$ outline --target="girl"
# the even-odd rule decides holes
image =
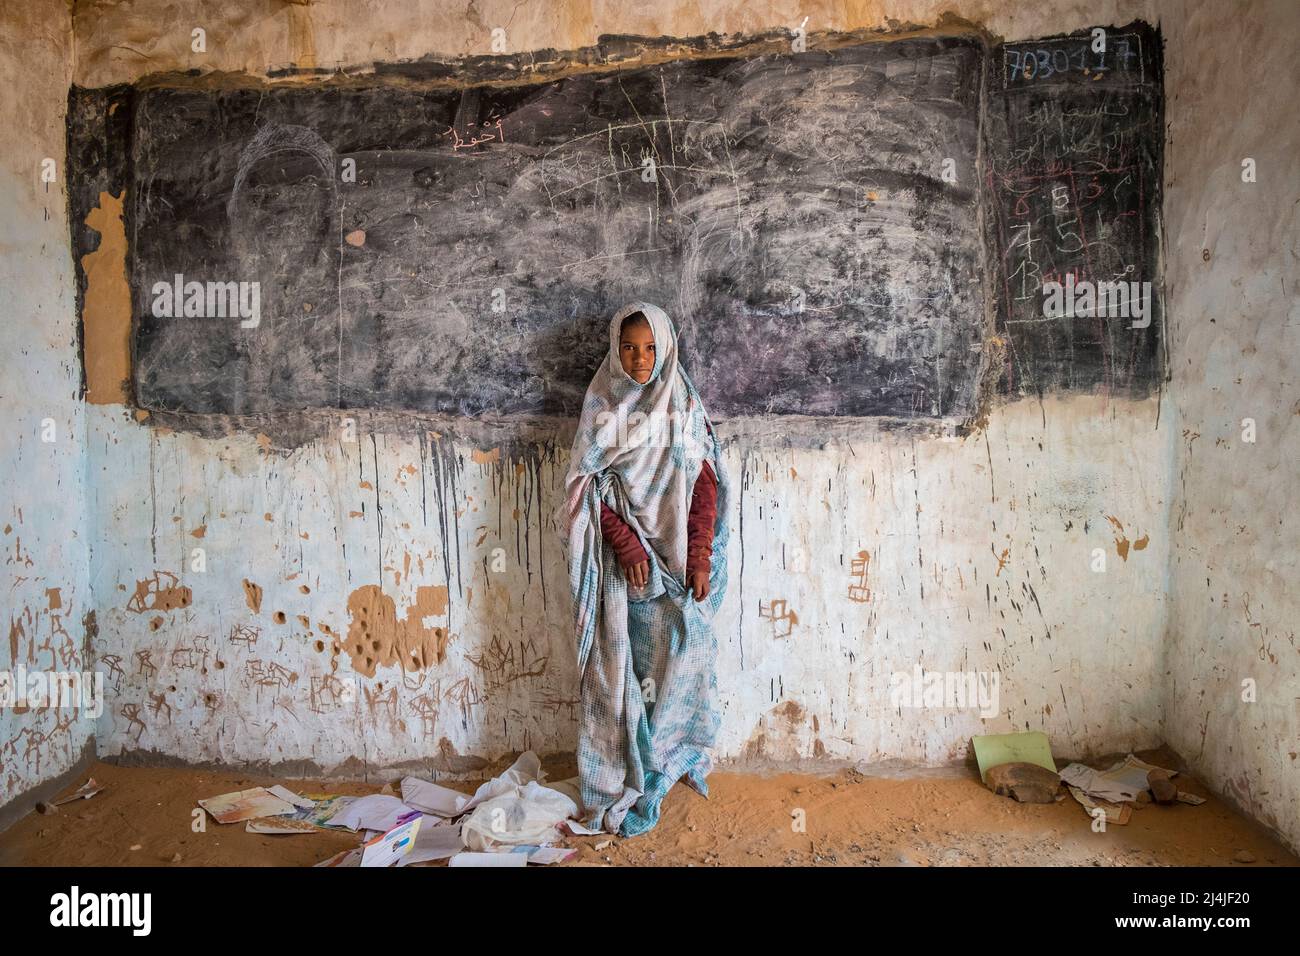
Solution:
[[[720,723],[714,667],[717,646],[711,622],[726,590],[729,484],[707,414],[692,382],[678,363],[676,329],[667,314],[657,306],[637,301],[617,311],[609,324],[609,351],[587,390],[566,479],[566,502],[560,514],[574,607],[582,708],[578,757],[586,826],[631,837],[656,826],[663,797],[679,778],[706,797],[711,749]]]

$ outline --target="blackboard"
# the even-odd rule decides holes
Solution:
[[[1162,376],[1160,261],[1163,71],[1159,32],[1141,23],[1106,30],[1107,54],[1096,53],[1091,32],[1004,45],[969,35],[857,43],[800,53],[721,53],[649,66],[599,69],[545,82],[430,87],[413,76],[304,87],[229,87],[166,81],[70,93],[68,131],[74,256],[98,241],[81,223],[101,190],[126,193],[135,403],[146,409],[184,415],[254,415],[334,409],[417,412],[487,420],[576,415],[585,387],[604,353],[606,316],[634,297],[661,303],[679,323],[683,360],[717,418],[762,414],[959,422],[977,417],[992,390],[1013,396],[1082,389],[1145,394]],[[1150,322],[1044,315],[1043,284],[1066,279],[1151,281]],[[155,292],[182,281],[258,285],[261,322],[249,328],[230,316],[164,314]]]
[[[973,412],[983,327],[977,153],[982,44],[971,38],[929,38],[810,52],[689,60],[523,86],[421,91],[401,88],[141,89],[134,107],[132,249],[137,400],[147,409],[238,414],[305,408],[409,409],[457,415],[573,415],[605,348],[607,315],[634,297],[661,303],[679,323],[684,361],[717,417],[757,413],[846,416],[963,417]],[[260,282],[261,323],[249,329],[230,319],[157,316],[152,288],[180,274],[187,281]],[[356,183],[339,176],[348,159],[355,161]],[[955,182],[942,180],[946,158]]]
[[[996,373],[1002,392],[1021,394],[1094,389],[1129,395],[1146,393],[1162,375],[1159,221],[1163,138],[1163,76],[1160,36],[1145,24],[995,46],[987,75],[987,105],[983,131],[989,159],[991,290],[1005,359]],[[1045,315],[1044,283],[1070,284],[1099,283],[1151,283],[1149,308],[1143,316],[1090,314],[1086,308],[1065,316]]]

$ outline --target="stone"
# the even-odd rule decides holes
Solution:
[[[985,775],[986,786],[996,794],[1009,797],[1023,803],[1054,803],[1061,784],[1058,774],[1035,764],[1023,762],[1012,762],[990,768]]]
[[[1168,771],[1160,769],[1154,769],[1148,772],[1147,777],[1152,796],[1156,803],[1164,805],[1172,804],[1177,801],[1178,793],[1177,787],[1172,781]]]
[[[1233,859],[1237,862],[1245,864],[1255,863],[1256,857],[1247,850],[1242,849],[1235,852]]]

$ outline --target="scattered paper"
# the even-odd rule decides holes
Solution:
[[[516,786],[479,804],[465,822],[463,832],[465,844],[472,851],[490,851],[502,844],[548,845],[558,837],[557,825],[578,814],[578,807],[568,796],[532,780],[522,786]]]
[[[433,821],[429,820],[421,827],[409,852],[398,861],[397,866],[403,867],[418,863],[447,859],[464,850],[460,823],[433,825]]]
[[[411,851],[415,839],[421,827],[422,817],[417,811],[411,818],[364,845],[361,863],[361,867],[390,867]]]
[[[1091,814],[1091,810],[1100,809],[1104,812],[1107,823],[1122,825],[1127,825],[1133,812],[1132,806],[1127,803],[1119,804],[1093,797],[1078,787],[1071,785],[1067,785],[1073,797]]]
[[[397,825],[402,817],[412,812],[412,808],[405,805],[397,797],[380,794],[373,794],[354,799],[344,807],[331,815],[325,825],[334,828],[342,828],[354,831],[366,829],[380,831],[385,833]]]
[[[472,823],[468,831],[456,828],[457,838],[474,851],[484,851],[517,840],[527,845],[544,844],[559,834],[556,824],[576,835],[600,833],[572,820],[552,819],[558,816],[576,816],[582,804],[579,777],[545,784],[539,758],[530,750],[520,755],[506,771],[481,785],[470,795],[410,775],[401,781],[402,802],[405,806],[445,819],[451,819],[475,811],[468,821]],[[410,857],[399,865],[445,858],[457,848],[450,834],[439,833],[426,821]],[[484,832],[485,815],[497,809],[506,810],[506,818],[521,824],[510,828],[511,834],[503,841],[499,825],[488,834]],[[342,825],[355,822],[354,816],[338,816],[329,825]],[[629,806],[640,792],[629,790]],[[375,820],[367,818],[364,825],[373,826]]]
[[[585,825],[574,820],[566,820],[559,827],[574,836],[584,836],[600,834],[606,831],[586,827]]]
[[[451,817],[457,815],[469,798],[467,794],[427,781],[409,775],[401,783],[402,802],[412,808],[442,817]]]
[[[528,860],[528,855],[521,853],[495,853],[463,852],[451,857],[448,867],[526,867]]]
[[[295,808],[291,804],[261,787],[225,794],[199,801],[199,805],[209,812],[218,823],[232,823],[260,817],[267,817],[295,813]]]
[[[1146,763],[1130,754],[1103,772],[1078,763],[1072,763],[1060,772],[1061,779],[1071,786],[1076,787],[1093,797],[1114,803],[1136,800],[1138,794],[1149,789],[1147,774],[1150,770],[1162,769]],[[1176,771],[1167,771],[1172,777]]]
[[[1197,806],[1206,802],[1205,798],[1183,791],[1179,791],[1177,795],[1177,801],[1188,805]]]
[[[301,796],[286,788],[280,785],[276,785],[266,789],[271,793],[300,809],[307,809],[315,806],[314,801]]]
[[[527,858],[528,863],[546,865],[563,862],[576,855],[579,850],[572,848],[538,847],[529,854]]]
[[[362,848],[358,847],[341,851],[333,856],[314,865],[316,867],[356,867],[361,865],[362,853]]]
[[[288,816],[260,818],[249,820],[246,826],[246,831],[251,833],[280,835],[289,834],[312,833],[318,832],[316,827],[309,822]]]
[[[358,798],[352,796],[317,794],[310,797],[314,802],[312,807],[296,810],[293,815],[293,819],[306,821],[317,827],[327,827],[333,816],[341,811]]]

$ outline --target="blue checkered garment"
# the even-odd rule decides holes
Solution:
[[[566,501],[557,514],[564,536],[577,635],[582,715],[578,753],[585,826],[632,837],[656,826],[663,797],[681,777],[706,797],[711,749],[720,724],[715,667],[718,646],[711,622],[726,592],[730,486],[704,406],[692,382],[677,362],[676,331],[669,317],[656,306],[637,301],[616,312],[610,324],[610,351],[587,391],[566,483]],[[709,596],[697,604],[685,583],[686,529],[694,483],[707,458],[718,479],[717,520],[712,548]],[[600,505],[603,500],[629,524],[650,556],[650,576],[645,588],[630,588],[614,554],[600,533]],[[656,366],[649,381],[641,386],[623,371],[618,354],[622,318],[638,310],[649,317],[656,344]],[[638,412],[650,417],[637,441]],[[666,427],[652,432],[653,412]]]

